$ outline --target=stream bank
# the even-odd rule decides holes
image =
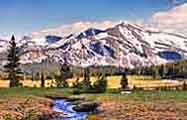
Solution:
[[[85,98],[77,96],[67,97],[52,97],[48,96],[49,99],[50,97],[53,101],[53,105],[52,109],[55,114],[56,112],[56,116],[54,116],[49,120],[87,120],[88,116],[93,113],[97,113],[98,111],[99,104],[95,102],[86,101]]]

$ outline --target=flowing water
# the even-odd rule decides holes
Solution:
[[[62,113],[64,114],[63,117],[60,117],[53,120],[86,120],[88,115],[88,113],[86,112],[77,112],[73,110],[73,107],[76,105],[74,105],[70,102],[68,102],[64,100],[54,100],[54,104],[53,109],[54,112]]]

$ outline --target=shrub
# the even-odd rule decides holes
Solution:
[[[123,73],[122,78],[120,83],[121,85],[121,89],[124,90],[128,90],[129,89],[128,86],[128,80],[126,74],[127,73]]]
[[[84,79],[83,79],[82,84],[83,86],[82,85],[83,89],[84,89],[88,90],[92,88],[90,78],[90,69],[89,68],[85,68],[84,70],[84,74],[83,72]]]
[[[77,88],[76,87],[73,91],[73,94],[76,95],[80,95],[81,94],[81,90]]]
[[[73,88],[83,89],[84,87],[84,86],[83,82],[82,82],[77,81],[73,83]]]
[[[182,86],[182,90],[187,90],[187,84],[184,80],[184,82]]]
[[[107,87],[107,80],[105,74],[104,74],[94,83],[93,87],[94,91],[98,93],[102,93],[106,91]]]
[[[60,75],[54,75],[55,81],[57,85],[58,88],[65,88],[69,87],[69,86],[66,80],[62,79],[62,76]]]

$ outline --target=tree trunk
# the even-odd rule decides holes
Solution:
[[[45,87],[45,83],[44,74],[42,71],[41,76],[41,87],[44,88]]]

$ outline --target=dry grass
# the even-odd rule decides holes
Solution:
[[[174,82],[166,80],[162,80],[156,79],[158,80],[153,79],[149,76],[128,76],[129,83],[129,87],[132,88],[135,86],[138,87],[146,88],[153,87],[153,88],[155,87],[170,86],[176,86],[182,83],[175,82],[174,80]],[[107,83],[108,88],[120,88],[120,81],[122,76],[111,76],[107,77],[108,83]],[[71,86],[72,84],[76,79],[77,78],[75,78],[73,79],[69,79],[69,82]],[[91,77],[91,79],[92,83],[96,81],[98,79],[95,77]],[[84,78],[79,78],[80,81],[84,80],[82,79]]]
[[[163,80],[155,80],[148,76],[128,76],[129,84],[129,85],[131,88],[135,86],[138,87],[142,87],[146,88],[151,87],[168,86],[175,86],[179,84],[180,83],[174,82]],[[120,84],[121,76],[109,76],[108,78],[107,76],[108,84],[108,88],[119,88],[120,86]],[[23,86],[36,87],[40,87],[40,81],[24,80],[26,81],[21,81],[23,85]],[[5,80],[0,80],[0,88],[5,88],[9,87],[9,81]],[[47,87],[55,86],[56,84],[55,85],[55,80],[46,80],[45,85]],[[75,79],[79,79],[80,82],[81,80],[82,82],[83,78],[72,78],[74,79],[69,79],[68,82],[71,87],[73,85],[71,84],[77,80]],[[91,77],[92,84],[93,83],[98,79],[95,77]]]
[[[156,102],[150,102],[150,101],[145,103],[133,101],[125,101],[121,99],[117,99],[113,98],[112,100],[108,99],[106,99],[104,100],[102,105],[101,106],[103,111],[104,112],[99,115],[101,118],[105,118],[106,120],[110,119],[111,120],[186,120],[187,118],[186,112],[184,108],[187,107],[187,104],[184,102],[178,102],[176,103],[168,101]]]
[[[124,94],[124,95],[116,93],[112,93],[108,92],[101,94],[81,94],[81,97],[85,97],[87,100],[94,101],[100,103],[100,109],[104,112],[102,112],[97,116],[91,116],[89,120],[147,120],[186,120],[187,116],[187,96],[186,91],[135,91],[130,94]],[[17,106],[24,105],[23,109],[22,109],[24,113],[28,113],[27,110],[34,107],[38,114],[39,113],[46,113],[46,114],[50,113],[50,100],[41,97],[50,96],[72,96],[72,89],[46,88],[10,88],[4,89],[3,87],[0,91],[1,96],[0,97],[0,116],[6,114],[7,112],[12,115],[16,115],[23,116],[19,112],[15,112],[15,108],[17,108]],[[29,98],[29,102],[24,101]],[[34,106],[33,105],[34,102]]]
[[[39,88],[41,83],[40,81],[25,80],[20,82],[24,85],[23,86],[31,87],[34,87]],[[9,81],[7,80],[0,80],[0,88],[8,88],[9,86]],[[46,80],[45,82],[45,86],[48,87],[55,86],[55,80]]]
[[[0,120],[39,120],[40,117],[44,115],[48,115],[53,113],[52,109],[51,108],[52,101],[48,99],[37,97],[33,97],[35,96],[26,99],[26,98],[16,96],[14,99],[10,98],[3,100],[1,100],[0,107]],[[34,102],[34,107],[33,105]]]

